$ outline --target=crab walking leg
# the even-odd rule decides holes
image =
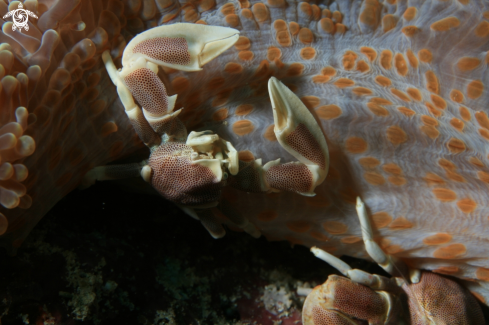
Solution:
[[[275,125],[274,130],[276,136],[282,147],[300,161],[280,165],[279,160],[269,163],[264,166],[266,173],[266,180],[271,189],[293,191],[306,196],[315,196],[314,189],[323,182],[327,174],[329,165],[329,156],[328,149],[324,135],[319,125],[307,108],[293,92],[277,79],[273,77],[268,82],[269,93],[272,105]]]
[[[357,196],[356,209],[360,222],[362,231],[362,235],[366,250],[372,259],[378,264],[387,272],[393,276],[407,280],[409,278],[411,283],[418,283],[420,278],[420,271],[416,269],[411,269],[406,266],[404,262],[392,256],[386,254],[373,239],[373,233],[364,202]]]

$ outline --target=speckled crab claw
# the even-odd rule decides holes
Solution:
[[[267,84],[272,105],[274,120],[274,132],[281,146],[299,161],[281,164],[279,159],[268,162],[263,166],[260,158],[253,162],[240,164],[240,173],[233,180],[232,186],[242,190],[254,192],[277,192],[282,190],[294,192],[306,196],[315,196],[314,189],[323,182],[327,175],[329,164],[329,153],[324,135],[319,125],[313,116],[302,102],[293,92],[277,79],[272,76]]]
[[[364,320],[371,324],[410,324],[414,325],[465,324],[484,324],[484,318],[481,310],[476,300],[467,290],[457,283],[445,277],[429,272],[410,269],[400,261],[396,261],[390,256],[384,253],[373,239],[371,228],[364,203],[357,197],[357,210],[362,228],[362,233],[367,252],[375,261],[394,277],[388,278],[354,269],[339,259],[314,246],[311,250],[317,257],[329,263],[350,279],[332,274],[325,283],[313,289],[306,298],[303,309],[303,325],[346,324],[364,324]]]

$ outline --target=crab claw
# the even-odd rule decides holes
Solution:
[[[212,26],[186,23],[176,23],[178,24],[167,25],[156,27],[138,35],[130,41],[124,51],[122,62],[123,66],[130,67],[133,62],[142,57],[146,60],[162,66],[184,71],[199,71],[203,65],[212,60],[233,45],[239,39],[239,31],[234,29],[216,26]]]
[[[291,163],[280,165],[277,162],[270,166],[265,165],[264,168],[267,172],[267,180],[270,186],[275,189],[279,189],[292,190],[306,196],[313,196],[315,187],[322,183],[327,175],[329,164],[329,155],[325,137],[319,125],[307,108],[295,94],[281,82],[277,78],[271,77],[268,83],[269,93],[272,105],[275,125],[274,130],[275,135],[282,147],[299,160],[300,163]],[[297,183],[297,181],[307,179],[306,183],[302,182],[297,185],[297,189],[292,189],[287,183]],[[287,181],[281,179],[285,177]]]

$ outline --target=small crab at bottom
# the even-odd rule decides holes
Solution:
[[[364,203],[357,197],[357,211],[362,229],[363,240],[367,251],[374,261],[394,277],[390,278],[368,273],[357,269],[353,269],[347,264],[334,256],[316,247],[310,249],[319,258],[333,266],[348,278],[336,275],[330,275],[325,283],[316,287],[308,294],[303,307],[303,325],[312,325],[390,324],[423,325],[454,325],[485,324],[481,308],[475,298],[469,291],[453,280],[431,272],[410,268],[400,260],[383,252],[377,243],[373,241],[373,233]]]

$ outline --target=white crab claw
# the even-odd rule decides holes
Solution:
[[[133,38],[126,47],[122,59],[122,63],[124,67],[130,67],[138,58],[142,57],[146,60],[162,66],[184,71],[199,71],[203,65],[209,62],[213,59],[232,46],[239,39],[239,31],[231,28],[185,23],[174,24],[156,27],[142,33]]]

